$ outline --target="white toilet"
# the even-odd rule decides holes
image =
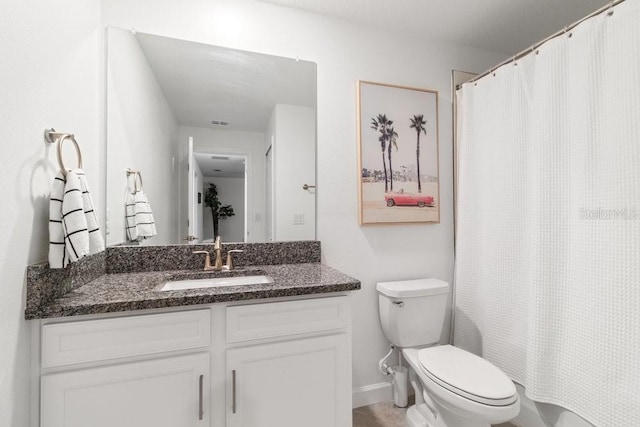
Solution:
[[[407,419],[412,427],[487,427],[509,421],[518,415],[520,407],[519,397],[514,384],[506,374],[485,359],[450,345],[436,345],[441,334],[446,312],[449,283],[436,279],[424,279],[378,283],[380,319],[384,333],[394,346],[401,348],[403,356],[412,369],[411,383],[416,393],[416,404],[408,408]]]

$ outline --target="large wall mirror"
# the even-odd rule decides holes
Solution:
[[[233,216],[223,216],[230,210],[218,209],[217,233],[226,242],[259,242],[315,239],[316,124],[316,63],[242,51],[109,27],[107,31],[106,114],[106,240],[108,245],[132,244],[157,245],[212,241],[214,237],[211,184],[215,185],[218,203],[233,208]]]

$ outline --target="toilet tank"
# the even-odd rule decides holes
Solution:
[[[380,321],[385,335],[392,344],[399,347],[418,347],[437,343],[441,335],[445,317],[449,290],[449,283],[433,278],[378,283],[376,288],[378,292]]]

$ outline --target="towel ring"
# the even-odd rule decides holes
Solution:
[[[78,169],[82,169],[82,155],[78,144],[73,134],[63,134],[58,140],[57,152],[58,156],[58,162],[64,176],[68,173],[63,162],[62,151],[63,142],[68,139],[72,141],[74,145],[76,152],[78,165]]]
[[[135,195],[138,192],[143,190],[143,183],[140,171],[136,171],[131,169],[127,169],[126,173],[128,178],[130,175],[134,175],[134,190],[130,193]],[[140,185],[138,188],[138,180]]]
[[[135,192],[139,192],[143,190],[143,183],[142,178],[140,172],[136,172],[134,178],[134,186]],[[139,188],[138,185],[138,180],[139,182]]]
[[[67,139],[70,139],[73,143],[76,151],[78,166],[79,169],[82,169],[82,156],[81,151],[77,142],[74,135],[65,133],[57,132],[52,128],[50,129],[46,129],[44,133],[45,139],[49,143],[58,143],[57,147],[57,151],[58,163],[62,173],[65,178],[67,174],[67,170],[63,162],[62,149],[63,142]]]

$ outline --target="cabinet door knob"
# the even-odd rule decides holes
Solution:
[[[200,375],[199,378],[199,420],[203,420],[204,411],[203,398],[203,375]]]
[[[236,370],[232,370],[232,413],[235,414],[236,412],[237,407],[236,396]]]

